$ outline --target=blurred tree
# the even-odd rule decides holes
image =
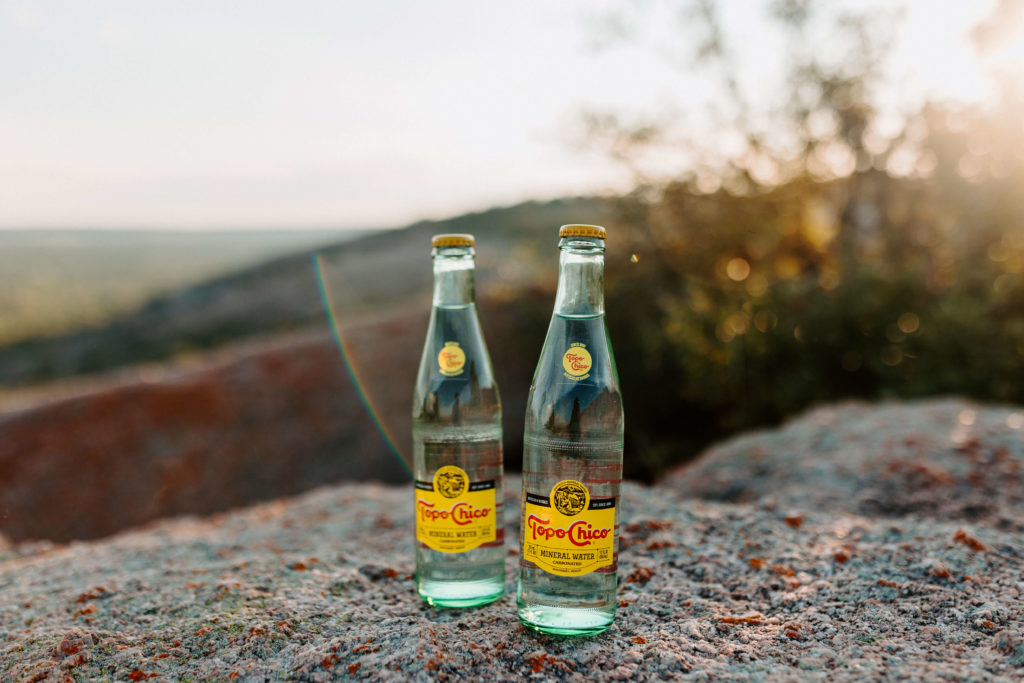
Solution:
[[[613,115],[590,113],[585,120],[593,140],[638,170],[636,190],[621,202],[619,223],[612,234],[616,253],[629,257],[609,260],[609,315],[630,416],[627,467],[633,476],[652,476],[726,433],[779,420],[813,403],[851,397],[921,396],[956,392],[982,399],[1024,401],[1024,389],[1011,379],[1021,370],[1024,351],[1024,220],[1024,131],[1021,93],[1004,80],[1000,102],[991,108],[926,103],[915,113],[897,115],[879,105],[899,12],[848,14],[811,0],[774,0],[763,28],[783,34],[785,83],[779,102],[749,96],[723,30],[718,5],[710,0],[693,0],[680,16],[696,32],[695,65],[713,72],[721,85],[717,131],[699,133],[709,140],[740,140],[726,158],[709,142],[678,135],[672,119],[623,123]],[[688,160],[691,170],[678,177],[660,178],[643,164],[657,148]]]

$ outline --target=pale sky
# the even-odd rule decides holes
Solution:
[[[626,114],[691,109],[714,95],[710,80],[665,56],[666,43],[685,56],[687,35],[660,28],[670,13],[667,3],[648,0],[638,31],[643,40],[596,47],[603,11],[631,5],[603,0],[434,1],[268,2],[94,0],[86,2],[0,0],[0,228],[63,227],[168,228],[387,227],[530,199],[627,189],[631,176],[599,153],[571,144],[583,110],[611,110]],[[982,99],[988,89],[966,35],[995,2],[911,0],[896,60],[907,94]],[[722,0],[728,32],[743,45],[746,78],[771,86],[773,55],[780,48],[760,26],[764,2]]]

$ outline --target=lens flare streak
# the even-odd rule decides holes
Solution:
[[[356,390],[357,395],[380,434],[392,452],[411,476],[412,470],[410,462],[399,447],[392,433],[382,419],[380,410],[376,407],[367,389],[367,385],[357,368],[351,342],[347,341],[330,296],[330,289],[327,282],[323,260],[319,253],[314,253],[312,258],[317,284],[326,315],[346,369]]]

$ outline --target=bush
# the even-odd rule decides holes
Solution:
[[[993,187],[963,182],[952,195],[936,182],[893,178],[873,171],[841,182],[821,183],[799,180],[757,195],[700,194],[682,182],[670,188],[655,202],[627,198],[609,246],[607,289],[609,320],[627,408],[627,476],[655,479],[669,466],[689,459],[710,442],[737,431],[773,424],[813,404],[851,398],[873,399],[958,394],[989,401],[1024,402],[1024,385],[1017,381],[1024,352],[1024,245],[1012,209],[996,200],[984,214],[967,215]],[[859,219],[847,207],[858,202],[875,221]]]

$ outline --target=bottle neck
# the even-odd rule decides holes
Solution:
[[[449,247],[438,247],[432,251],[434,275],[433,306],[454,307],[466,306],[474,303],[475,295],[474,272],[474,251],[472,247]]]
[[[558,285],[554,313],[565,317],[590,317],[604,314],[603,270],[604,266],[604,239],[588,237],[565,237],[560,242],[560,259]]]

